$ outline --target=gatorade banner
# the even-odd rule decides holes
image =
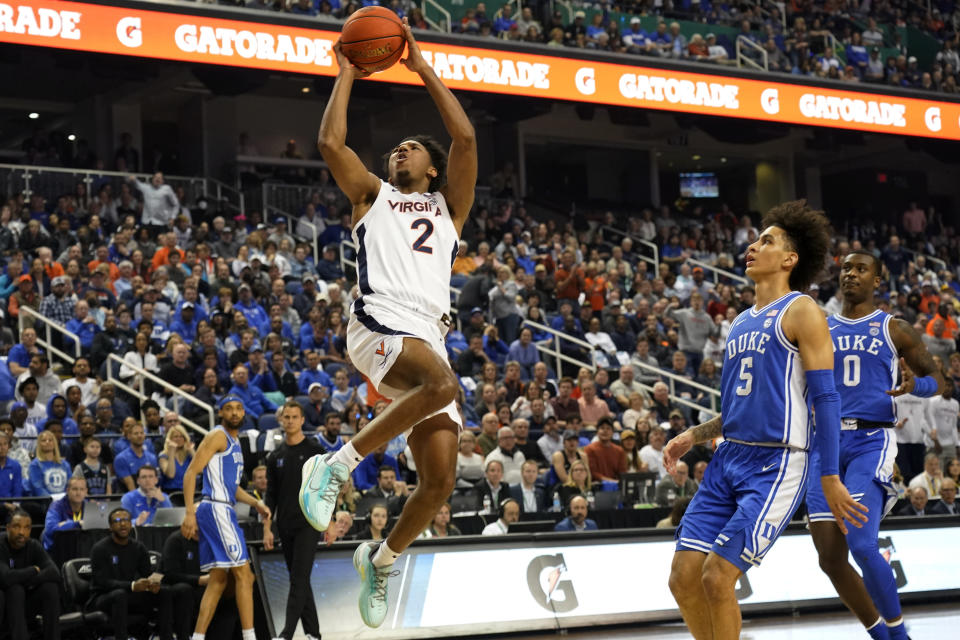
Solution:
[[[802,85],[776,81],[784,76],[775,73],[758,80],[708,73],[712,66],[703,64],[704,73],[644,67],[642,58],[626,58],[622,64],[564,57],[562,49],[551,55],[422,42],[421,51],[440,77],[453,89],[761,120],[960,141],[960,103]],[[251,20],[235,20],[162,11],[49,0],[0,1],[0,42],[315,75],[336,75],[337,67],[332,47],[339,35],[336,31],[255,22]],[[399,64],[369,80],[420,85],[420,79]]]

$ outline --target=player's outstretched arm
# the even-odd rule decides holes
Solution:
[[[375,200],[380,188],[380,181],[376,176],[369,172],[355,152],[346,145],[347,121],[347,108],[354,79],[370,75],[352,64],[342,52],[339,40],[334,47],[340,70],[325,109],[318,134],[317,146],[337,184],[354,206],[371,203]],[[354,224],[360,219],[355,215]]]
[[[896,396],[912,393],[920,397],[930,397],[942,393],[945,385],[944,378],[917,331],[907,322],[901,319],[895,319],[890,323],[891,337],[900,356],[901,384],[897,388],[887,391],[887,395]]]
[[[459,234],[468,216],[474,202],[478,165],[475,132],[473,126],[459,101],[437,76],[422,55],[406,18],[404,18],[404,31],[407,43],[407,57],[400,62],[409,69],[420,75],[431,97],[437,106],[446,129],[452,140],[448,155],[447,178],[447,185],[441,190],[448,204],[455,225]]]
[[[181,534],[188,539],[195,539],[197,528],[196,524],[194,498],[196,483],[196,477],[207,465],[215,453],[225,451],[227,447],[227,439],[222,431],[217,430],[207,434],[202,441],[184,474],[183,481],[183,491],[185,510],[184,520],[181,526]]]
[[[712,440],[722,434],[722,417],[719,415],[694,427],[671,439],[664,449],[664,460],[665,468],[672,474],[675,470],[677,461],[695,445]]]
[[[834,364],[833,345],[826,320],[820,308],[809,297],[802,297],[790,306],[783,320],[783,328],[787,338],[797,345],[811,397],[816,421],[815,444],[821,456],[821,483],[827,501],[841,531],[847,533],[847,522],[858,528],[866,521],[868,508],[854,500],[840,480],[839,469],[840,401],[834,385],[833,368]]]

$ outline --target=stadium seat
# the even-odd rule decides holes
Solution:
[[[265,413],[258,419],[258,429],[263,433],[278,427],[279,425],[276,415],[272,413]],[[258,450],[262,451],[260,445],[259,436],[258,439]]]
[[[371,509],[378,504],[386,504],[387,501],[383,498],[376,496],[362,496],[357,502],[355,514],[356,517],[366,517]]]
[[[479,506],[479,501],[477,496],[473,494],[469,494],[467,495],[453,495],[450,500],[452,514],[453,513],[474,512],[478,510]]]
[[[67,601],[80,614],[84,628],[92,630],[104,627],[109,621],[107,614],[99,611],[87,612],[86,607],[90,592],[90,581],[92,577],[92,567],[90,558],[78,558],[66,561],[62,568],[62,578]]]

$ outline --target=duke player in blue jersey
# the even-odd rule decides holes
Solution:
[[[764,231],[746,252],[746,275],[756,283],[756,305],[736,317],[728,335],[721,380],[721,415],[674,438],[663,451],[668,470],[694,445],[723,435],[724,439],[707,468],[704,479],[676,531],[676,548],[669,585],[689,629],[696,640],[734,640],[740,637],[741,618],[735,591],[737,579],[751,567],[759,565],[798,507],[806,489],[811,448],[821,452],[820,480],[829,510],[844,533],[848,522],[859,528],[868,509],[851,498],[838,476],[839,400],[834,384],[832,343],[825,318],[814,300],[798,292],[806,289],[822,268],[829,244],[829,223],[823,214],[798,201],[777,206],[764,217]],[[811,404],[817,415],[816,431],[812,428]]]
[[[855,251],[844,257],[839,278],[844,300],[841,313],[828,318],[828,323],[834,345],[834,380],[840,396],[842,421],[840,438],[839,467],[841,479],[853,497],[869,507],[869,519],[863,528],[849,530],[845,537],[836,525],[819,488],[811,482],[806,499],[811,534],[819,556],[821,568],[831,580],[843,602],[865,626],[871,638],[899,640],[907,639],[893,571],[880,552],[878,544],[879,522],[896,501],[897,494],[892,484],[893,465],[898,450],[894,430],[897,419],[893,397],[908,393],[922,397],[930,397],[941,392],[944,383],[940,371],[915,330],[904,320],[894,318],[875,307],[874,292],[881,280],[881,264],[877,258],[865,251]],[[811,455],[811,474],[817,474],[821,465],[817,451]],[[848,549],[861,570],[863,579],[848,562]],[[898,369],[901,382],[897,387]]]
[[[203,640],[220,598],[232,578],[242,631],[242,640],[254,640],[253,581],[244,535],[238,524],[235,503],[242,502],[256,508],[263,518],[265,529],[269,530],[271,513],[268,507],[241,488],[243,473],[243,456],[238,437],[245,415],[241,397],[234,395],[227,395],[218,402],[221,423],[204,437],[184,475],[183,490],[186,512],[181,528],[184,539],[199,539],[199,558],[202,572],[209,572],[192,640]],[[194,508],[194,493],[197,474],[202,472],[204,477],[201,503]]]

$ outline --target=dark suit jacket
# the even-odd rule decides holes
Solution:
[[[485,478],[481,478],[474,486],[472,493],[477,496],[477,500],[478,508],[482,508],[483,500],[484,496],[491,496],[491,506],[494,512],[497,512],[500,502],[509,497],[513,497],[511,493],[511,486],[505,482],[501,482],[499,491],[497,495],[493,497],[490,487]]]
[[[536,512],[541,512],[546,511],[546,502],[545,491],[542,487],[534,485],[534,491],[536,502]],[[517,500],[523,513],[527,512],[524,505],[522,485],[519,484],[509,486],[509,492],[510,496]]]
[[[938,500],[927,507],[926,510],[929,514],[946,515],[956,515],[960,514],[960,503],[955,501],[953,507],[952,511],[948,509],[946,505],[942,500]]]
[[[364,493],[364,496],[369,496],[381,498],[386,502],[389,516],[399,516],[408,497],[393,495],[387,497],[379,486],[380,485],[376,485]]]
[[[897,515],[904,516],[916,516],[921,515],[916,510],[912,504],[908,502],[908,503],[901,508],[897,513]],[[934,503],[928,502],[927,506],[924,509],[923,515],[930,515],[932,512],[932,507]]]

